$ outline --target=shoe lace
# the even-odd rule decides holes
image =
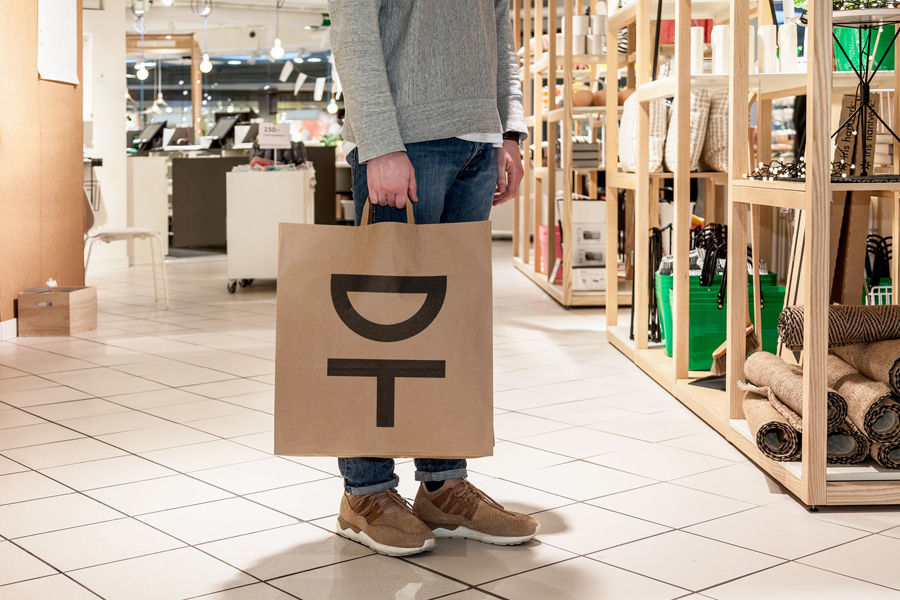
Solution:
[[[509,512],[499,503],[467,481],[464,478],[453,491],[452,496],[460,499],[465,503],[474,503],[480,500],[497,509],[504,512]]]
[[[413,512],[412,504],[408,500],[401,497],[396,490],[392,489],[367,495],[357,504],[356,511],[361,514],[369,514],[373,509],[377,509],[380,513],[384,513],[386,508],[392,505],[398,505],[407,512]]]

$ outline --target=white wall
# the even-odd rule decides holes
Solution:
[[[103,0],[103,10],[83,10],[84,33],[89,35],[91,47],[91,80],[87,80],[88,69],[85,69],[85,103],[92,97],[92,106],[85,106],[85,114],[92,114],[93,121],[85,123],[85,146],[87,156],[103,158],[103,166],[95,169],[96,177],[100,182],[102,211],[99,220],[110,226],[125,227],[127,221],[125,131],[125,103],[126,83],[125,28],[124,24],[125,0]],[[128,265],[127,246],[124,242],[95,245],[91,261],[92,265],[115,266],[124,267]]]

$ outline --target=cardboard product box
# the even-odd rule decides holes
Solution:
[[[573,290],[578,291],[606,291],[606,269],[602,268],[579,268],[572,270]]]
[[[572,220],[573,224],[588,224],[593,226],[599,223],[605,226],[606,220],[606,202],[598,200],[590,200],[574,199],[572,203]],[[561,197],[557,197],[557,214],[560,218],[563,213],[563,202]]]
[[[97,325],[97,292],[95,287],[59,287],[55,288],[37,288],[33,290],[27,290],[19,294],[17,315],[18,335],[23,337],[42,336],[67,336],[95,329]]]
[[[573,267],[605,267],[605,262],[606,250],[605,245],[599,244],[575,244],[573,250]]]
[[[573,237],[575,244],[605,244],[606,240],[606,225],[604,221],[600,223],[574,223],[573,228],[574,232]]]

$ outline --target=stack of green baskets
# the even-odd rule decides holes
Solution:
[[[724,305],[720,310],[718,306],[718,293],[721,282],[721,276],[716,274],[711,287],[700,287],[699,276],[690,276],[689,353],[689,369],[699,371],[710,370],[713,361],[712,353],[726,338],[727,309]],[[762,312],[762,338],[763,350],[775,353],[777,345],[777,329],[778,319],[783,308],[785,287],[776,285],[777,277],[774,273],[759,276],[764,306]],[[668,334],[673,331],[672,306],[672,286],[673,276],[656,273],[656,289],[662,335],[665,341],[666,355],[672,356],[672,336]],[[753,297],[752,277],[748,277],[750,298]],[[750,319],[754,320],[753,310]]]

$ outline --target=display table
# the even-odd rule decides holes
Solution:
[[[255,278],[274,279],[277,275],[279,222],[314,224],[315,220],[314,207],[316,181],[314,168],[291,171],[262,171],[230,172],[226,174],[227,215],[226,219],[228,258],[227,275],[229,279],[228,290],[234,293],[239,282],[243,288]]]

